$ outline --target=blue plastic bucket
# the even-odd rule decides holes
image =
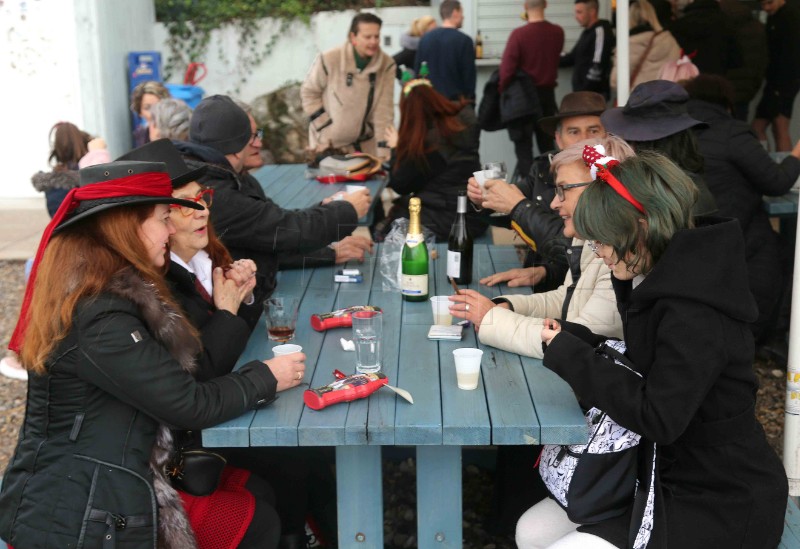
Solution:
[[[204,94],[204,90],[198,86],[175,84],[166,83],[165,85],[173,98],[183,100],[190,108],[194,109],[202,99]]]

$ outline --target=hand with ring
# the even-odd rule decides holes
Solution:
[[[299,352],[275,357],[264,362],[277,380],[277,391],[282,391],[290,388],[295,387],[301,383],[304,376],[306,354]]]
[[[449,296],[451,302],[450,311],[453,317],[468,320],[474,324],[477,330],[487,312],[491,309],[496,306],[492,301],[475,290],[467,289],[461,289],[458,294]]]

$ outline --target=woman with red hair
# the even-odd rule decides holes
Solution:
[[[478,149],[480,132],[472,105],[466,101],[450,101],[435,90],[427,79],[419,78],[404,84],[400,103],[401,121],[399,129],[387,128],[386,140],[392,152],[390,187],[401,195],[394,203],[388,215],[388,222],[401,217],[408,217],[408,200],[413,195],[422,200],[422,224],[434,232],[438,241],[446,241],[456,214],[458,190],[465,190],[468,179],[480,166]],[[484,233],[488,225],[471,211],[467,216],[468,229],[473,237]]]

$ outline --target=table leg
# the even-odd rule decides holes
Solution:
[[[383,540],[382,463],[381,463],[381,446],[336,446],[337,507],[338,523],[338,544],[340,548],[366,549],[367,548],[382,549],[384,545]]]
[[[462,500],[461,446],[417,446],[417,499],[418,545],[419,549],[462,548],[462,519],[463,515]]]

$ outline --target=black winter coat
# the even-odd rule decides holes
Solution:
[[[560,63],[561,67],[573,67],[572,80],[572,91],[594,91],[602,94],[607,98],[610,91],[609,79],[612,66],[612,55],[616,44],[616,40],[610,23],[606,20],[601,19],[588,28],[584,29],[570,52],[562,56]],[[593,66],[600,69],[599,79],[589,79],[589,73]]]
[[[426,154],[423,161],[406,160],[397,163],[393,150],[390,187],[401,195],[394,203],[388,215],[390,221],[396,219],[409,216],[408,202],[412,194],[422,200],[422,225],[433,231],[438,241],[447,241],[451,227],[456,217],[458,190],[465,190],[470,176],[481,167],[478,153],[480,133],[472,107],[468,105],[460,111],[459,118],[466,128],[445,142],[441,140],[435,128],[430,129],[425,143],[436,148]],[[484,220],[473,212],[467,211],[467,225],[471,236],[475,237],[484,233],[488,226]]]
[[[630,282],[612,278],[623,323],[627,354],[644,379],[596,355],[590,337],[581,338],[574,334],[589,332],[583,327],[568,326],[576,332],[559,334],[546,349],[543,363],[568,382],[586,406],[597,406],[623,425],[658,445],[657,488],[653,536],[648,549],[730,547],[759,549],[776,548],[782,534],[788,487],[785,471],[754,415],[757,381],[752,368],[754,346],[749,324],[756,317],[756,307],[748,291],[741,233],[736,221],[716,219],[698,228],[676,232],[659,262],[635,289]],[[625,547],[629,524],[625,517],[579,528],[607,539],[619,547]]]
[[[192,375],[198,347],[178,317],[131,269],[124,270],[103,294],[78,303],[71,330],[49,358],[47,375],[30,375],[26,413],[17,448],[5,474],[0,499],[0,536],[16,548],[113,547],[136,549],[162,547],[181,549],[195,546],[178,494],[164,481],[163,468],[172,444],[164,425],[185,429],[200,429],[218,424],[260,406],[274,395],[277,383],[269,370],[260,364],[248,364],[234,373],[199,384]],[[168,453],[156,455],[158,449]]]
[[[684,8],[684,15],[671,23],[669,30],[686,54],[697,52],[692,60],[702,74],[714,74],[725,75],[727,71],[742,65],[742,56],[733,22],[721,9],[717,0],[695,0]]]
[[[251,174],[235,174],[224,157],[213,149],[193,143],[174,141],[191,168],[207,164],[210,168],[197,182],[215,189],[214,203],[211,209],[211,220],[219,237],[235,259],[248,258],[253,260],[257,267],[257,281],[256,302],[260,303],[275,289],[277,269],[298,267],[334,262],[335,252],[326,246],[332,242],[340,240],[351,234],[358,222],[356,210],[347,201],[334,201],[327,204],[296,210],[283,209],[265,195],[258,181]],[[248,323],[254,325],[258,318],[257,313],[254,319],[248,318]]]

